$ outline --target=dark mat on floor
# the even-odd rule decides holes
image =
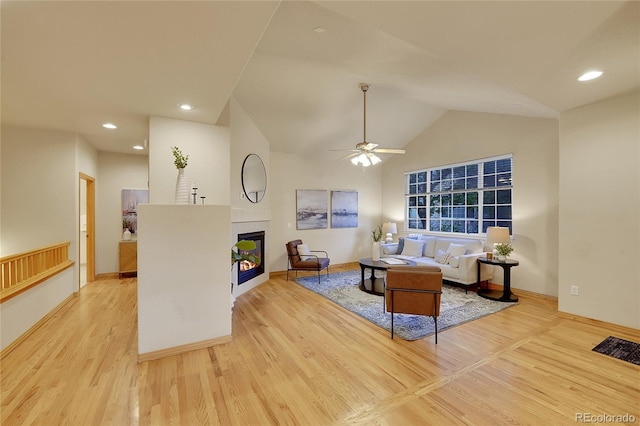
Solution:
[[[610,336],[592,349],[593,351],[619,359],[638,365],[640,365],[640,344],[635,342],[630,341],[611,336]]]

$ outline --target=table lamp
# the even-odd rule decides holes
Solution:
[[[386,235],[386,243],[391,243],[393,242],[392,235],[397,234],[397,224],[395,223],[388,222],[383,224],[383,231]]]
[[[489,247],[493,251],[496,243],[511,243],[509,232],[509,228],[505,227],[488,227],[486,234],[485,247]]]

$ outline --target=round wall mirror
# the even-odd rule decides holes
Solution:
[[[242,184],[244,193],[249,201],[256,203],[260,202],[263,198],[266,191],[267,180],[265,167],[260,157],[255,154],[249,154],[244,160],[242,168]]]

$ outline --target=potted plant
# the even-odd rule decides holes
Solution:
[[[242,240],[234,244],[234,245],[231,249],[231,269],[235,263],[245,260],[257,264],[255,265],[260,265],[261,261],[260,257],[250,252],[256,249],[256,245],[255,241],[251,240]],[[233,294],[233,280],[231,283],[231,290]]]
[[[506,260],[506,257],[510,255],[513,251],[514,250],[510,243],[496,243],[494,246],[497,254],[498,256],[498,260],[502,261]]]
[[[251,240],[242,240],[233,245],[231,252],[231,267],[237,262],[245,260],[252,262],[258,265],[261,263],[260,257],[252,253],[246,253],[256,249],[256,245],[255,241]],[[235,247],[238,250],[234,250]]]

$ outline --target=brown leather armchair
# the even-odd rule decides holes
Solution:
[[[286,242],[286,248],[288,257],[287,276],[287,281],[289,276],[289,271],[296,271],[296,278],[297,276],[297,271],[317,271],[319,284],[320,282],[320,272],[325,269],[328,277],[329,273],[329,268],[330,260],[326,251],[316,250],[310,250],[309,253],[304,256],[305,260],[302,259],[297,249],[298,245],[303,244],[301,239]],[[313,253],[319,253],[324,255],[323,257]]]
[[[430,316],[434,318],[435,330],[435,341],[437,345],[437,318],[439,314],[442,289],[442,279],[443,275],[440,269],[434,266],[408,266],[389,266],[387,270],[385,295],[387,312],[391,312],[391,339],[394,335],[394,313],[401,313]]]

